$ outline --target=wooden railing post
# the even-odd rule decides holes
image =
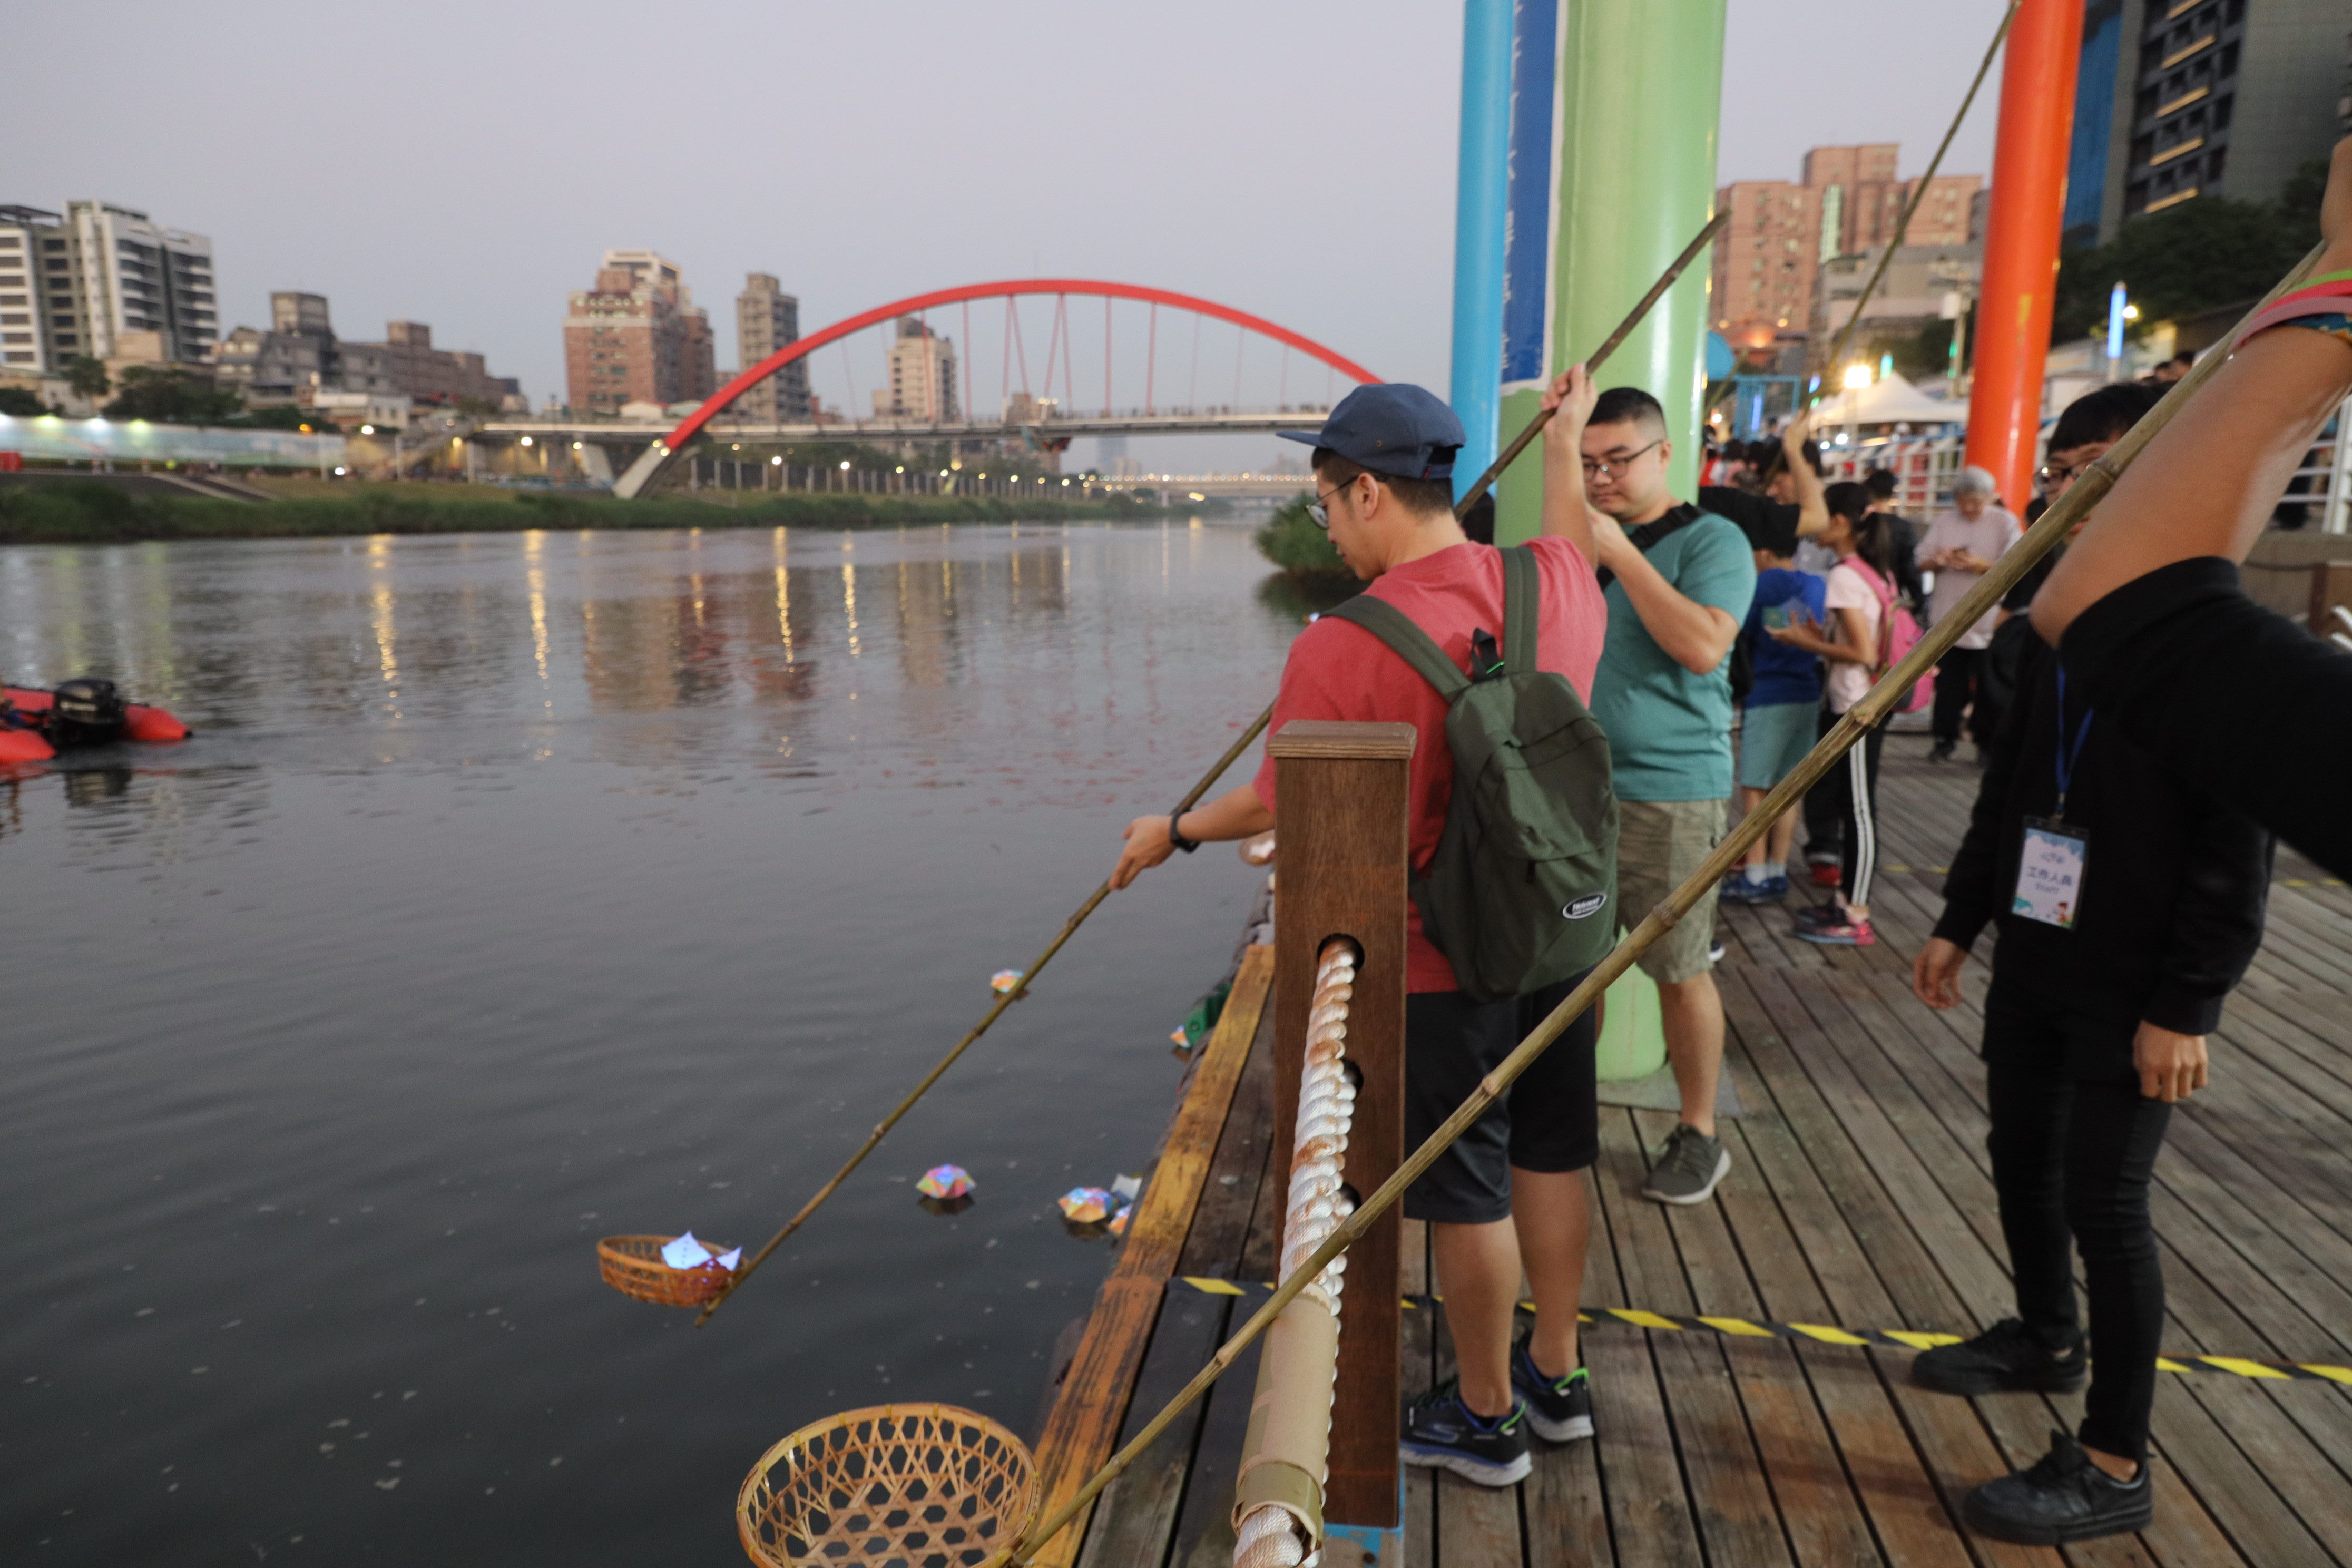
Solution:
[[[1349,1012],[1346,1055],[1362,1074],[1344,1167],[1345,1183],[1360,1195],[1370,1194],[1402,1162],[1406,925],[1409,867],[1409,768],[1417,733],[1412,724],[1302,721],[1287,724],[1268,742],[1276,767],[1275,1110],[1276,1193],[1287,1190],[1289,1154],[1317,952],[1326,938],[1342,934],[1354,938],[1363,952]],[[1401,1420],[1400,1230],[1392,1210],[1350,1248],[1348,1258],[1325,1510],[1326,1522],[1391,1530],[1399,1527],[1398,1447]]]

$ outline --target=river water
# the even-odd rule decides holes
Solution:
[[[101,673],[197,726],[186,745],[96,752],[0,788],[0,955],[10,981],[0,1044],[0,1559],[74,1563],[740,1563],[730,1514],[737,1486],[768,1445],[822,1415],[892,1399],[951,1400],[1032,1431],[1050,1344],[1087,1306],[1108,1253],[1062,1227],[1055,1197],[1142,1168],[1181,1073],[1166,1036],[1229,959],[1255,879],[1223,846],[1177,861],[1106,905],[1038,983],[818,1216],[705,1329],[599,1283],[598,1237],[687,1229],[731,1245],[764,1239],[987,1004],[990,972],[1025,963],[1109,866],[1128,818],[1168,805],[1265,702],[1299,614],[1267,601],[1246,528],[1180,519],[1163,525],[497,535],[0,550],[0,669],[19,683]],[[979,1202],[951,1218],[919,1207],[911,1179],[943,1160],[975,1173]]]

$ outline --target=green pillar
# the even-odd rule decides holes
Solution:
[[[1578,0],[1562,7],[1557,109],[1557,203],[1550,269],[1550,372],[1554,374],[1594,350],[1709,218],[1715,193],[1726,0]],[[1709,258],[1702,256],[1601,370],[1601,386],[1641,385],[1663,404],[1674,449],[1669,480],[1677,497],[1690,500],[1696,489],[1701,447]],[[1540,451],[1531,449],[1498,483],[1497,542],[1515,542],[1534,536],[1539,526]],[[1525,389],[1506,394],[1499,426],[1507,437],[1538,413],[1539,393]]]

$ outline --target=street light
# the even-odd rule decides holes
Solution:
[[[1867,364],[1857,363],[1850,365],[1843,374],[1843,384],[1849,392],[1865,389],[1872,384],[1872,374]]]
[[[2130,308],[2126,285],[2118,279],[2112,288],[2110,296],[2105,348],[2107,362],[2107,380],[2115,381],[2124,353],[2126,324]]]

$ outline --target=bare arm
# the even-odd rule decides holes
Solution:
[[[1803,458],[1802,445],[1811,425],[1809,413],[1801,411],[1790,422],[1781,437],[1783,454],[1801,513],[1797,532],[1800,539],[1817,536],[1826,530],[1829,515],[1821,478]]]
[[[1196,842],[1220,842],[1251,837],[1275,827],[1275,817],[1259,798],[1254,784],[1245,784],[1183,815],[1181,827],[1186,837]],[[1127,830],[1122,853],[1109,881],[1115,889],[1129,887],[1142,870],[1164,862],[1175,852],[1168,832],[1171,823],[1166,813],[1135,818]]]
[[[1868,650],[1869,628],[1860,611],[1843,607],[1836,611],[1832,626],[1838,634],[1834,639],[1823,637],[1813,623],[1806,622],[1771,630],[1769,634],[1780,642],[1832,661],[1864,664],[1874,662]]]
[[[1625,590],[1646,632],[1673,660],[1697,674],[1708,674],[1721,662],[1739,631],[1738,623],[1726,610],[1696,603],[1679,593],[1630,541],[1613,519],[1599,518],[1592,525],[1601,559]]]
[[[2125,584],[2175,562],[2210,555],[2242,561],[2324,423],[2352,384],[2352,347],[2328,334],[2288,327],[2265,331],[2244,344],[2147,447],[2113,489],[2035,598],[2032,618],[2043,639],[2056,645],[2080,612]],[[2328,247],[2317,267],[2324,272],[2352,268],[2352,138],[2336,144],[2321,217]]]
[[[1584,489],[1580,444],[1585,426],[1598,395],[1584,365],[1578,364],[1557,379],[1542,397],[1543,407],[1559,410],[1545,428],[1543,442],[1543,490],[1541,529],[1545,536],[1564,539],[1575,546],[1589,562],[1597,563],[1592,517]]]

